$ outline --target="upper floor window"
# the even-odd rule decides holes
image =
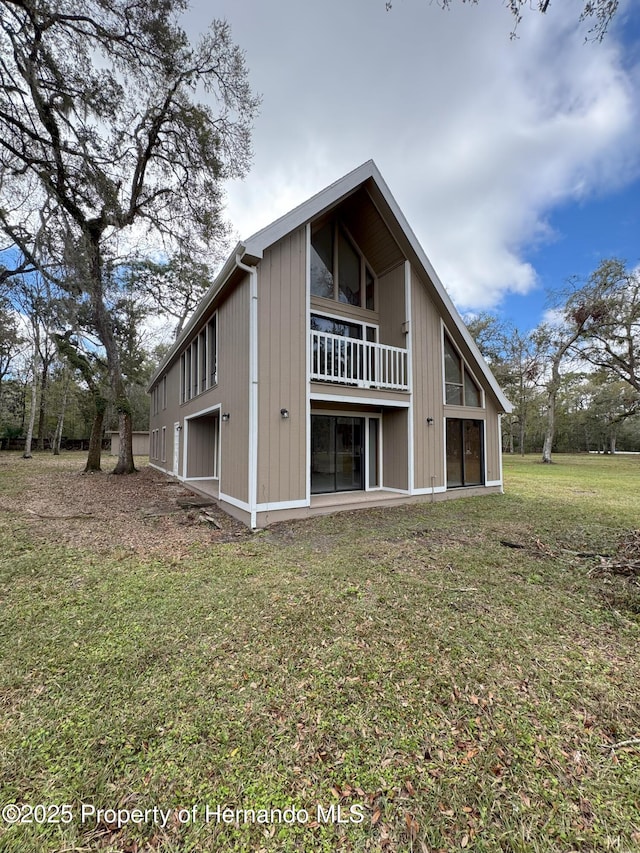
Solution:
[[[218,380],[218,355],[217,312],[193,339],[181,356],[180,363],[180,402],[184,403],[201,393],[215,386]]]
[[[311,238],[311,291],[313,295],[372,310],[375,306],[375,279],[363,256],[355,246],[343,227],[336,222],[329,221],[313,231]]]
[[[481,407],[481,398],[480,391],[475,381],[472,377],[462,358],[447,335],[445,333],[444,340],[445,392],[445,403],[452,405],[460,405],[476,407]]]

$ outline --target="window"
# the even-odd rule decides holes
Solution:
[[[206,339],[206,328],[199,333],[198,341],[199,363],[198,379],[199,377],[199,392],[202,393],[207,389],[207,362]]]
[[[207,326],[208,379],[208,387],[210,388],[217,384],[217,313],[213,317],[209,322]]]
[[[190,343],[182,354],[180,360],[180,402],[184,403],[216,385],[217,381],[217,312],[207,324]],[[166,408],[166,385],[165,387],[165,406]]]
[[[340,318],[311,314],[310,321],[311,331],[321,333],[312,336],[312,377],[355,384],[366,379],[373,381],[376,374],[375,353],[370,347],[367,356],[365,345],[354,342],[365,340],[369,343],[376,343],[378,331],[377,327]],[[329,336],[345,337],[345,342]],[[365,361],[368,357],[368,374],[365,370]]]
[[[161,461],[166,463],[166,426],[163,425],[161,433]]]
[[[168,376],[164,375],[161,381],[161,389],[162,405],[162,409],[167,409],[167,377]]]
[[[483,437],[484,422],[480,420],[454,419],[446,418],[446,451],[447,487],[451,488],[484,484]]]
[[[159,389],[157,385],[153,389],[151,393],[152,399],[152,405],[151,407],[152,411],[152,415],[158,415],[159,411],[158,401],[159,397]]]
[[[311,291],[312,295],[371,310],[375,308],[375,279],[364,258],[349,236],[344,227],[333,221],[329,221],[314,230],[311,239]]]
[[[445,404],[454,405],[480,407],[481,403],[480,391],[458,352],[447,335],[445,333],[444,340],[445,395]]]

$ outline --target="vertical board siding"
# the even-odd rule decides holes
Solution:
[[[444,462],[443,391],[440,318],[425,285],[412,268],[411,284],[412,294],[412,316],[411,320],[413,351],[414,403],[414,487],[420,489],[443,486],[445,477]],[[433,422],[429,426],[427,418],[432,418]]]
[[[387,488],[400,489],[404,490],[408,489],[408,460],[407,427],[408,409],[401,410],[384,410],[382,416],[383,456],[383,485]]]
[[[306,295],[305,291],[306,245],[305,228],[300,228],[266,250],[258,269],[259,362],[258,407],[258,504],[305,499],[306,493],[306,444],[307,440],[306,401],[307,384],[305,355],[306,339]],[[279,411],[284,408],[290,413],[287,419],[283,419]]]
[[[193,416],[216,405],[230,414],[229,422],[220,424],[220,491],[242,501],[248,501],[249,381],[249,275],[243,275],[219,305],[212,307],[210,317],[214,310],[218,310],[218,355],[217,384],[183,404],[179,401],[180,387],[180,358],[176,359],[167,372],[167,409],[160,408],[158,414],[150,418],[151,429],[160,429],[166,425],[166,462],[162,467],[173,473],[174,447],[174,423],[184,424],[184,418],[191,418],[188,427],[179,433],[180,451],[179,477],[184,473],[184,441],[187,434],[187,477],[212,477],[213,470],[210,414],[202,415],[202,422]],[[191,339],[185,342],[182,351],[196,335],[196,329]],[[197,333],[201,332],[203,324],[199,324]]]
[[[220,491],[242,501],[248,502],[249,400],[249,318],[250,281],[248,273],[218,309],[218,378],[217,395],[222,405],[222,411],[230,414],[229,422],[221,422],[220,436],[221,448]],[[208,399],[206,393],[203,398]]]
[[[487,393],[486,400],[486,454],[487,452],[486,465],[487,481],[492,482],[500,480],[500,458],[501,450],[499,438],[499,418],[497,408],[492,400]]]
[[[406,347],[406,336],[403,332],[403,324],[406,319],[404,282],[404,265],[401,264],[378,279],[378,307],[380,319],[379,341],[384,344],[402,348]]]

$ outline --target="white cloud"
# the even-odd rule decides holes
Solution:
[[[636,69],[627,67],[614,31],[600,44],[583,42],[586,30],[576,26],[581,2],[552,3],[548,15],[526,14],[515,41],[508,38],[513,22],[505,7],[486,0],[476,6],[458,3],[447,12],[427,0],[400,0],[386,13],[383,0],[331,0],[311,5],[289,0],[275,4],[223,0],[215,8],[231,22],[234,36],[244,47],[255,88],[263,93],[263,109],[254,134],[255,166],[246,181],[229,187],[229,212],[240,235],[247,236],[368,158],[373,157],[437,270],[460,308],[494,307],[506,291],[525,293],[536,285],[536,273],[524,252],[534,244],[554,238],[545,219],[554,206],[622,185],[638,166],[634,129],[640,112]],[[204,1],[194,4],[193,22],[206,13]]]

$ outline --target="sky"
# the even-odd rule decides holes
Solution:
[[[640,261],[640,3],[625,0],[603,42],[588,40],[588,26],[577,23],[583,2],[553,0],[546,15],[528,10],[512,39],[513,17],[499,0],[481,0],[476,6],[457,0],[445,11],[433,0],[394,0],[389,11],[384,0],[325,0],[321,3],[282,0],[266,3],[259,0],[194,0],[183,24],[193,38],[216,17],[228,20],[234,39],[244,51],[252,88],[263,98],[253,135],[254,162],[247,178],[227,185],[227,214],[238,237],[245,238],[367,160],[373,159],[460,312],[490,311],[526,331],[543,320],[556,292],[573,276],[586,277],[606,257],[619,256],[635,267]]]

